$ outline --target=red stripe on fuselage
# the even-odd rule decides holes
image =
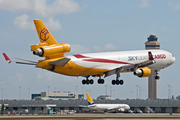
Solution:
[[[76,58],[81,59],[84,61],[95,62],[109,63],[122,64],[128,64],[133,65],[130,63],[123,62],[119,61],[111,60],[99,58],[93,58],[85,56],[78,54],[79,55],[74,55]]]

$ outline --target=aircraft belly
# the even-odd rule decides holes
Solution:
[[[97,75],[101,75],[101,77],[104,73],[104,72],[108,71],[108,69],[96,68],[91,67],[93,68],[91,68],[85,67],[77,64],[72,61],[70,61],[66,64],[67,65],[63,67],[59,66],[56,66],[54,72],[66,75],[73,76],[82,76]]]
[[[160,60],[156,60],[155,59],[156,63],[149,66],[150,68],[154,70],[158,70],[162,69],[166,67],[168,67],[168,65],[166,61],[167,60],[158,59]]]

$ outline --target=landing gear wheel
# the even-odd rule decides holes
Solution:
[[[98,79],[98,84],[101,84],[101,79]]]
[[[124,81],[122,80],[119,81],[120,85],[123,85]]]
[[[159,76],[155,76],[155,79],[160,79],[160,77]]]
[[[115,85],[116,83],[116,81],[114,80],[112,80],[112,85]]]
[[[101,79],[101,83],[104,84],[104,79]]]
[[[86,80],[86,81],[87,86],[90,82],[89,80]]]
[[[119,80],[116,80],[116,85],[119,85]]]
[[[92,78],[89,82],[91,84],[95,83],[94,82]]]
[[[104,84],[104,79],[98,79],[98,84]]]
[[[86,84],[86,80],[82,80],[82,84],[85,85]]]

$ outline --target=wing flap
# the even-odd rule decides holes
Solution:
[[[50,65],[57,66],[64,66],[71,60],[68,58],[64,58],[51,62],[47,63]]]

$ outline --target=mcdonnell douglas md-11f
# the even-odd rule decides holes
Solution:
[[[17,62],[15,63],[22,64],[35,65],[36,67],[48,70],[57,73],[70,76],[82,76],[86,78],[82,80],[82,84],[92,84],[94,83],[93,79],[89,79],[90,76],[95,77],[99,77],[98,81],[99,85],[104,83],[104,79],[100,78],[104,76],[104,78],[114,74],[117,76],[112,82],[113,85],[121,85],[125,82],[123,80],[119,80],[120,73],[125,72],[133,72],[135,76],[142,77],[148,77],[151,73],[152,70],[156,72],[171,65],[175,62],[175,57],[169,52],[162,50],[148,50],[128,51],[110,52],[96,53],[78,54],[70,56],[63,56],[70,51],[70,45],[66,43],[58,43],[44,24],[41,20],[33,20],[41,43],[39,44],[31,45],[31,51],[33,51],[33,54],[46,59],[36,62],[28,60],[20,59],[18,60],[22,60],[25,62]],[[3,54],[6,60],[7,61],[11,62],[8,56],[4,53]],[[157,80],[160,76],[155,76]]]

